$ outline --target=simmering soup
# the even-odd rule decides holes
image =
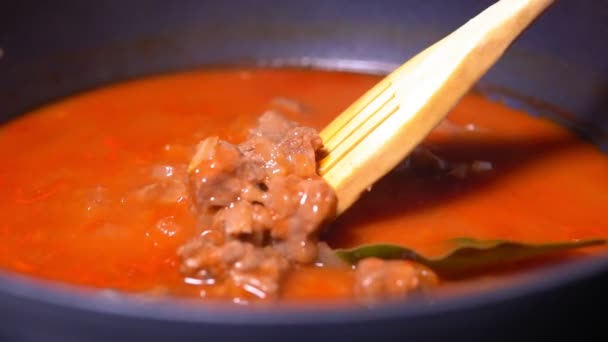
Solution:
[[[223,299],[239,303],[258,301],[358,300],[366,302],[423,294],[430,295],[462,285],[470,289],[495,286],[497,277],[531,271],[545,263],[554,263],[606,251],[602,238],[608,237],[608,220],[604,217],[608,195],[608,159],[597,148],[560,126],[492,101],[476,93],[468,94],[416,151],[370,189],[341,217],[330,219],[336,197],[316,172],[315,161],[323,144],[315,133],[381,78],[375,75],[292,69],[219,69],[186,72],[137,80],[98,89],[45,106],[0,127],[0,154],[5,159],[0,168],[0,266],[4,269],[46,279],[102,289],[159,295]],[[364,245],[377,248],[363,255],[351,249]],[[559,246],[548,254],[546,246]]]

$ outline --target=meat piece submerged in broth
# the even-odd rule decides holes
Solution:
[[[355,295],[357,299],[365,303],[372,303],[382,299],[386,299],[405,298],[412,293],[423,291],[438,284],[438,279],[434,272],[422,265],[410,261],[402,260],[384,260],[376,258],[367,258],[360,261],[357,265],[355,287]]]
[[[259,118],[258,127],[252,130],[247,140],[237,146],[212,136],[201,142],[189,168],[189,184],[200,226],[200,234],[181,247],[177,252],[182,259],[181,272],[187,276],[198,278],[205,282],[224,285],[228,290],[227,296],[243,296],[247,298],[276,298],[280,293],[280,283],[292,264],[311,264],[317,259],[319,232],[324,223],[335,214],[336,200],[334,190],[317,174],[316,157],[322,146],[322,141],[314,129],[296,125],[275,112],[267,112]]]

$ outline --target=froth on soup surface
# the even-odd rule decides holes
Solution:
[[[182,261],[177,250],[200,231],[198,217],[191,212],[192,200],[185,170],[199,142],[212,135],[236,145],[245,139],[261,114],[274,111],[302,125],[320,129],[380,79],[376,76],[335,72],[289,69],[217,69],[171,74],[127,82],[84,93],[44,107],[10,122],[0,129],[0,154],[5,160],[0,166],[0,267],[46,279],[99,288],[151,294],[249,301],[215,284],[179,271]],[[513,240],[530,243],[568,241],[608,236],[605,208],[608,201],[608,157],[570,132],[550,122],[507,107],[475,93],[468,94],[424,143],[423,161],[456,165],[449,173],[438,175],[432,172],[406,172],[403,164],[372,187],[349,211],[328,226],[319,238],[334,249],[373,243],[392,243],[409,247],[430,256],[445,253],[448,240],[459,237]],[[282,300],[305,301],[349,300],[356,296],[356,271],[347,267],[320,267],[314,263],[291,268],[281,281],[278,297]],[[471,290],[499,286],[496,280],[541,266],[540,260],[453,279],[439,279],[438,293],[461,287]],[[606,250],[602,246],[565,253],[542,262],[557,262]]]

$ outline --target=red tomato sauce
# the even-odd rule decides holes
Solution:
[[[0,171],[0,268],[46,279],[98,288],[200,297],[208,293],[202,285],[191,285],[180,273],[176,249],[196,232],[187,194],[172,183],[174,166],[187,164],[197,142],[212,134],[237,144],[263,111],[274,108],[299,123],[320,129],[379,80],[379,76],[293,69],[218,69],[186,72],[131,81],[80,94],[46,106],[0,127],[0,154],[4,159]],[[484,161],[493,165],[490,171],[462,179],[425,177],[405,178],[397,171],[386,176],[330,227],[327,240],[332,247],[348,247],[377,242],[403,244],[431,256],[445,252],[447,240],[458,237],[515,240],[525,242],[549,242],[608,237],[608,223],[605,212],[608,201],[608,157],[564,128],[471,93],[449,114],[449,122],[439,127],[424,144],[449,161]],[[351,298],[353,271],[303,267],[288,275],[283,296],[290,300]],[[477,277],[466,281],[471,284],[487,281]]]

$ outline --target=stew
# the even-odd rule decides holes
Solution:
[[[0,168],[0,267],[45,279],[116,291],[200,298],[220,298],[239,303],[258,301],[360,300],[366,303],[413,294],[449,293],[451,289],[497,287],[512,276],[541,266],[607,251],[605,246],[575,245],[579,241],[608,237],[608,222],[603,215],[608,198],[608,159],[594,146],[560,126],[490,100],[477,93],[468,94],[426,141],[407,159],[365,193],[353,207],[335,221],[330,218],[336,200],[331,188],[316,174],[315,161],[323,147],[317,131],[381,78],[372,75],[293,69],[219,69],[187,72],[135,80],[87,92],[46,106],[6,124],[0,130],[0,154],[5,158]],[[350,264],[335,251],[371,244],[389,244],[404,247],[431,258],[453,251],[456,238],[477,239],[482,244],[499,239],[525,244],[567,244],[574,249],[468,271],[444,272],[416,259],[368,257]]]

